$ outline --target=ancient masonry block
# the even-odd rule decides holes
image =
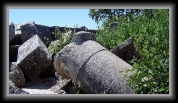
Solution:
[[[52,63],[52,59],[48,52],[47,48],[46,47],[38,35],[34,35],[33,37],[28,40],[22,45],[19,47],[17,59],[18,66],[21,68],[24,73],[31,81],[35,81],[42,72]]]

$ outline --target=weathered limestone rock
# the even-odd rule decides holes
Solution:
[[[84,31],[89,29],[84,26],[82,26],[80,28]]]
[[[13,23],[14,22],[9,22],[9,42],[14,38],[15,34],[15,27]]]
[[[115,55],[99,44],[95,41],[96,38],[91,33],[82,31],[75,34],[70,44],[66,46],[59,52],[57,54],[54,58],[54,66],[57,72],[62,76],[70,79],[80,86],[80,87],[85,93],[89,94],[91,93],[98,94],[106,92],[106,94],[133,94],[134,92],[128,85],[125,79],[123,78],[124,74],[122,74],[122,72],[128,69],[132,68],[133,67]]]
[[[21,30],[21,26],[23,25],[30,24],[34,25],[35,23],[35,21],[28,21],[30,22],[18,23],[20,24],[15,24],[15,31],[17,31]]]
[[[10,79],[9,82],[9,94],[29,94],[29,92],[27,92],[19,88],[15,87],[15,85]]]
[[[15,34],[14,38],[10,41],[10,45],[22,45],[23,43],[22,37],[21,26],[28,24],[30,25],[34,25],[36,23],[33,21],[29,21],[31,22],[26,22],[18,24],[13,25],[15,26]]]
[[[37,34],[45,45],[48,47],[49,44],[52,40],[50,29],[50,27],[42,25],[35,24],[33,20],[32,22],[28,22],[19,24],[16,25],[16,33],[22,34],[21,35],[23,42],[23,43],[25,42],[32,37]],[[45,38],[48,38],[48,40],[45,40]]]
[[[96,37],[92,34],[89,32],[83,31],[82,31],[75,33],[75,34],[72,39],[71,42],[71,43],[74,42],[78,44],[80,44],[84,42],[85,41],[89,40],[96,41]]]
[[[124,44],[122,44],[111,50],[112,54],[113,52],[114,54],[128,63],[131,64],[130,62],[134,57],[138,57],[138,53],[136,51],[134,47],[134,43],[133,42],[132,37],[131,37],[127,39]]]
[[[25,86],[25,78],[23,73],[21,69],[18,67],[16,62],[12,62],[10,69],[9,76],[9,80],[11,80],[15,85],[15,87],[19,87],[20,88],[24,86]]]
[[[11,40],[10,45],[22,45],[23,43],[22,37],[21,26],[28,24],[30,25],[34,25],[36,23],[33,21],[29,21],[31,22],[26,22],[22,23],[13,25],[15,26],[15,35],[13,39]]]
[[[52,40],[50,29],[50,27],[42,25],[35,24],[35,28],[36,27],[38,31],[37,34],[45,45],[48,47],[50,43]],[[45,40],[46,37],[48,40]]]
[[[21,33],[23,34],[21,34],[23,42],[24,43],[25,42],[32,37],[37,34],[38,34],[38,31],[36,27],[35,28],[35,24],[24,24],[22,25],[21,26]]]
[[[54,77],[55,76],[55,72],[56,72],[54,68],[54,65],[52,63],[51,61],[51,63],[39,76],[39,78],[41,78]]]
[[[18,65],[22,70],[23,72],[32,82],[36,80],[41,73],[51,64],[52,60],[51,56],[50,56],[46,47],[38,35],[34,35],[33,37],[28,40],[23,44],[19,47],[18,53],[18,57],[17,61]]]

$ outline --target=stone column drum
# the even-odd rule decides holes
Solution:
[[[132,69],[132,66],[127,63],[102,46],[97,42],[95,36],[89,32],[81,31],[79,32],[74,34],[71,43],[66,46],[59,52],[55,55],[53,65],[54,63],[54,67],[59,74],[64,77],[68,78],[72,80],[77,84],[78,84],[83,91],[88,94],[104,94],[102,93],[111,94],[134,94],[134,92],[128,85],[126,81],[123,77],[122,71],[126,71],[128,69]]]

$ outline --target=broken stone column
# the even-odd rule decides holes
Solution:
[[[32,82],[36,80],[41,73],[52,63],[52,59],[44,43],[43,43],[38,35],[34,35],[34,36],[25,42],[25,43],[20,46],[18,50],[17,63],[19,67],[20,68],[21,68],[23,72]]]
[[[133,90],[129,87],[126,81],[123,77],[124,75],[123,76],[122,72],[133,67],[109,51],[98,43],[97,44],[95,36],[88,32],[86,32],[82,31],[77,33],[73,36],[71,43],[63,48],[60,52],[58,52],[54,58],[54,63],[53,63],[56,70],[61,76],[68,78],[72,80],[77,84],[78,84],[83,91],[88,94],[100,94],[104,93],[109,94],[134,94]]]

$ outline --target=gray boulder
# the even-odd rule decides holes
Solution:
[[[25,86],[25,78],[23,73],[21,69],[18,67],[16,62],[12,62],[11,66],[9,72],[10,70],[9,75],[9,80],[11,80],[15,85],[15,86],[20,88],[24,86]]]
[[[82,31],[88,30],[85,26],[81,26],[80,29],[84,30]]]
[[[78,44],[79,42],[79,44],[83,42],[84,41],[91,40],[96,41],[96,37],[92,34],[89,32],[83,31],[82,31],[75,33],[75,35],[73,37],[71,41],[71,43],[74,42]]]
[[[13,25],[15,26],[15,34],[14,38],[10,41],[10,45],[22,45],[23,43],[22,37],[21,26],[28,24],[30,25],[34,25],[35,23],[35,21],[29,21],[31,22],[26,22],[18,24]]]
[[[42,25],[35,24],[33,20],[32,22],[28,22],[19,24],[16,25],[16,29],[14,30],[16,30],[16,34],[21,35],[21,36],[23,43],[25,42],[32,37],[37,34],[37,36],[38,34],[40,38],[44,44],[48,47],[50,42],[52,41],[51,33],[50,31],[50,27]],[[44,39],[46,38],[49,40]]]
[[[15,27],[13,23],[14,22],[9,22],[9,42],[14,38],[15,34]]]
[[[29,94],[29,92],[27,92],[21,89],[16,87],[14,83],[10,80],[9,81],[9,94]]]
[[[15,31],[20,30],[21,30],[21,26],[23,25],[30,24],[34,25],[35,23],[35,21],[28,21],[30,22],[18,23],[20,24],[15,24]]]
[[[23,42],[25,42],[32,37],[37,34],[38,34],[38,31],[36,27],[35,28],[35,24],[23,24],[25,25],[21,25],[21,29],[22,37]]]
[[[124,43],[118,46],[111,50],[112,53],[114,54],[128,63],[131,64],[130,62],[134,57],[139,58],[139,56],[134,47],[134,44],[131,36],[129,39],[128,37],[127,41],[126,39]]]
[[[36,29],[37,27],[38,33],[37,34],[45,45],[48,47],[50,43],[52,40],[50,29],[50,27],[42,25],[35,24]],[[46,38],[49,40],[44,39]]]
[[[56,72],[54,68],[54,66],[51,61],[50,67],[49,65],[39,76],[39,78],[44,78],[51,77],[55,77],[55,72]]]
[[[38,35],[34,35],[33,37],[28,40],[23,44],[19,47],[18,51],[18,55],[17,58],[18,56],[17,62],[18,66],[22,69],[23,72],[32,82],[36,80],[41,73],[52,63],[52,59],[46,47]]]

